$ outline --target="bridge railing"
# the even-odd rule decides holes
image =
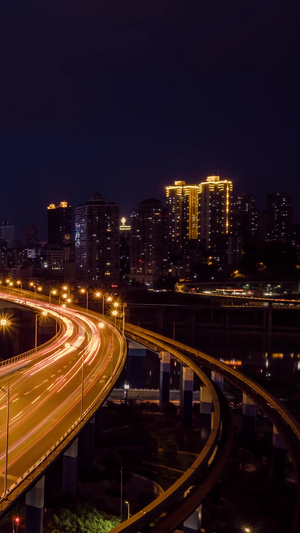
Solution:
[[[24,491],[29,489],[43,474],[52,461],[67,448],[78,435],[82,428],[95,413],[98,408],[105,400],[109,394],[113,386],[120,374],[124,365],[127,353],[127,345],[124,341],[123,337],[117,329],[115,333],[119,338],[120,345],[122,348],[122,354],[118,359],[113,378],[111,377],[98,395],[82,414],[54,444],[19,478],[9,487],[5,494],[3,493],[0,498],[0,517]]]

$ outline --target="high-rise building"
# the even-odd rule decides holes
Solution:
[[[187,185],[185,181],[175,181],[174,185],[166,187],[166,194],[168,214],[168,237],[170,245],[170,254],[179,254],[188,240],[199,238],[198,213],[199,197],[199,189],[198,185]]]
[[[15,244],[15,226],[11,225],[7,220],[1,220],[0,223],[0,241],[4,242],[7,244],[7,248],[12,249],[10,248],[14,248]]]
[[[122,216],[120,227],[119,226],[120,234],[120,278],[121,280],[127,277],[130,273],[130,250],[131,230],[131,226],[126,223],[126,218]]]
[[[39,228],[35,225],[30,224],[23,228],[22,243],[24,247],[34,247],[38,246],[39,242]]]
[[[267,199],[267,231],[269,240],[285,240],[291,237],[292,223],[292,200],[291,195],[277,191],[276,193],[268,194]]]
[[[242,237],[244,244],[251,242],[259,242],[259,212],[256,206],[255,200],[254,196],[248,195],[238,195],[234,203],[233,209],[234,225],[233,230],[233,234]],[[236,224],[238,220],[239,224]]]
[[[99,193],[95,193],[86,204],[77,207],[75,211],[75,253],[76,273],[77,279],[83,279],[108,284],[118,282],[120,273],[119,248],[119,206],[114,203],[110,203]]]
[[[200,238],[204,241],[205,247],[217,261],[219,256],[218,249],[218,243],[222,241],[224,236],[230,234],[232,229],[232,195],[233,185],[231,180],[221,180],[219,176],[207,176],[206,181],[199,184],[199,220]]]
[[[61,246],[69,243],[71,239],[72,219],[72,208],[68,204],[68,202],[62,201],[57,207],[53,202],[47,207],[48,219],[48,245],[59,245]]]
[[[161,202],[155,199],[148,199],[138,204],[138,208],[131,213],[131,222],[132,229],[131,236],[130,259],[130,273],[132,277],[152,285],[163,272],[164,246],[163,215],[163,210]]]

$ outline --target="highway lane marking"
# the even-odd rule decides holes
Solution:
[[[20,411],[16,416],[11,419],[11,422],[15,421],[17,419],[22,415],[23,411],[22,409],[21,413]]]
[[[55,373],[51,375],[51,378],[55,376]]]
[[[41,395],[39,396],[34,400],[30,403],[33,404],[41,398]]]
[[[12,403],[13,403],[19,400],[21,398],[19,397],[15,398],[13,401],[12,399]]]

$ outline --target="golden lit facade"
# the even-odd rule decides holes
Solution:
[[[174,185],[166,187],[166,199],[167,203],[169,227],[168,228],[168,235],[170,243],[170,251],[175,254],[180,253],[184,245],[188,240],[193,239],[197,240],[199,236],[198,217],[199,219],[199,189],[198,185],[187,185],[185,181],[175,181]]]
[[[232,227],[232,196],[233,184],[231,180],[221,180],[219,176],[207,176],[206,181],[199,184],[199,221],[200,237],[204,242],[207,249],[214,248],[216,241],[219,237],[225,236],[231,233]]]

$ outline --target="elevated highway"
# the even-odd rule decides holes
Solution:
[[[126,356],[126,344],[123,337],[115,327],[107,321],[103,321],[104,327],[99,327],[99,317],[82,310],[67,308],[32,299],[0,292],[0,298],[17,304],[29,306],[36,313],[46,312],[60,323],[59,333],[46,344],[10,360],[2,362],[0,369],[0,495],[0,517],[22,493],[28,490],[46,470],[55,457],[62,453],[78,435],[85,423],[90,419],[109,393],[122,369]]]

